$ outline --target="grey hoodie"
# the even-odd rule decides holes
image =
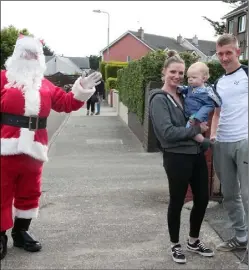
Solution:
[[[155,134],[162,147],[164,151],[177,153],[190,154],[196,154],[201,152],[199,144],[192,139],[197,134],[201,133],[201,130],[199,126],[195,126],[188,128],[185,127],[187,123],[187,119],[185,117],[184,112],[180,105],[175,101],[173,97],[169,94],[160,89],[155,89],[150,91],[149,100],[149,110],[151,119]],[[182,95],[181,97],[182,101],[183,99]]]

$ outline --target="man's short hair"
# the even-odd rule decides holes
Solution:
[[[225,45],[234,44],[235,44],[236,47],[239,47],[238,40],[233,34],[229,34],[228,33],[221,35],[218,39],[216,43],[218,47],[219,45],[220,47]]]

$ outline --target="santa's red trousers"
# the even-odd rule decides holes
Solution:
[[[27,155],[21,154],[22,155],[5,156],[1,156],[1,199],[0,197],[1,205],[1,223],[0,232],[5,231],[13,227],[13,212],[12,214],[13,202],[14,202],[15,217],[16,216],[20,218],[25,218],[29,219],[37,216],[39,203],[39,199],[41,195],[41,179],[43,164],[43,162],[35,159]]]

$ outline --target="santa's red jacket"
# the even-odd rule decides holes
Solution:
[[[84,101],[75,98],[82,88],[79,83],[79,80],[77,80],[71,92],[67,93],[60,88],[55,86],[45,78],[43,80],[39,91],[22,92],[20,89],[14,88],[5,89],[5,86],[8,82],[6,76],[6,71],[1,71],[1,112],[11,114],[28,116],[35,115],[44,118],[48,117],[52,109],[58,112],[64,112],[69,113],[78,109],[84,105]],[[39,129],[35,131],[32,131],[26,128],[22,128],[6,125],[1,125],[1,155],[5,156],[10,155],[26,154],[36,159],[43,161],[47,161],[48,139],[47,129]]]

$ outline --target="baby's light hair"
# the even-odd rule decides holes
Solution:
[[[194,68],[198,69],[203,75],[203,76],[207,77],[207,80],[210,76],[209,72],[209,68],[205,63],[201,62],[196,62],[192,64],[188,69],[189,72],[189,69]]]

